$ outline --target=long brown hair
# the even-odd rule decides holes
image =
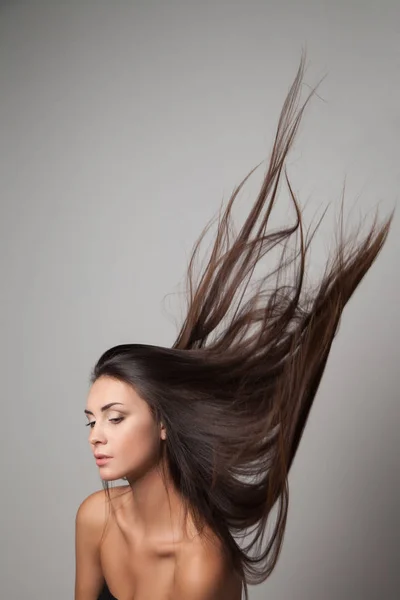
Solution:
[[[123,344],[106,351],[93,368],[91,383],[103,375],[115,377],[131,385],[148,403],[156,420],[167,427],[167,439],[160,442],[160,456],[165,457],[172,480],[199,529],[207,525],[220,539],[233,567],[243,580],[246,600],[248,596],[247,584],[261,584],[271,573],[280,555],[286,523],[289,497],[288,476],[327,362],[343,309],[378,255],[387,237],[393,213],[379,226],[376,219],[361,239],[359,233],[343,238],[343,204],[338,241],[317,284],[306,286],[306,262],[311,240],[320,223],[308,237],[304,230],[301,209],[285,172],[295,217],[293,224],[267,232],[285,162],[306,106],[316,89],[312,90],[302,106],[297,108],[304,68],[304,53],[298,71],[283,106],[267,171],[255,202],[239,233],[233,234],[231,213],[234,202],[254,168],[234,191],[223,213],[219,215],[218,229],[209,260],[196,284],[193,267],[208,227],[204,230],[194,247],[187,274],[187,313],[176,340],[171,348],[140,344]],[[281,249],[277,268],[264,270],[264,275],[254,282],[254,268],[263,269],[266,253]],[[270,538],[264,541],[267,526],[274,519]],[[290,250],[289,243],[294,237],[296,251]],[[252,291],[244,301],[251,283]]]

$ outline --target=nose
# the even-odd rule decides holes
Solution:
[[[99,443],[105,443],[106,441],[104,434],[101,432],[100,428],[96,428],[96,426],[94,426],[91,430],[89,438],[89,443],[93,446],[97,445]]]
[[[90,440],[90,445],[91,445],[93,449],[95,449],[97,445],[102,445],[106,444],[106,440],[104,440],[97,438],[93,438],[95,439]]]

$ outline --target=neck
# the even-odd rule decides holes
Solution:
[[[184,531],[183,516],[184,507],[182,499],[175,488],[166,469],[166,482],[163,481],[161,469],[155,467],[139,479],[127,478],[132,491],[132,504],[136,531],[143,539],[154,538],[174,539],[177,541],[181,539]]]

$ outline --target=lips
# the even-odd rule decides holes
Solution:
[[[95,455],[96,461],[97,466],[102,466],[107,464],[111,459],[112,458],[104,455]]]

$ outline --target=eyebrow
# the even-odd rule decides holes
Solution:
[[[101,408],[101,412],[104,412],[113,406],[118,405],[123,405],[122,403],[114,402],[115,403],[110,403],[105,405],[102,407]],[[85,408],[84,412],[86,415],[90,415],[94,416],[94,414],[90,411],[86,409]]]

